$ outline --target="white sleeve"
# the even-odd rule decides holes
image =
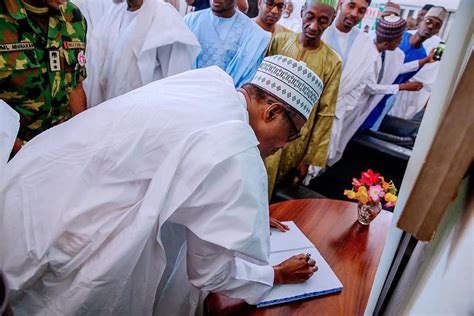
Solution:
[[[187,228],[187,266],[189,281],[200,290],[221,293],[231,297],[241,298],[252,304],[258,303],[273,285],[274,271],[268,263],[270,230],[269,223],[267,177],[258,149],[255,147],[232,157],[216,166],[192,195],[168,220],[183,225]]]
[[[374,84],[369,84],[368,83],[367,88],[371,95],[384,94],[394,94],[398,92],[399,90],[399,85],[397,84],[388,85]]]
[[[157,48],[157,58],[158,62],[161,67],[162,77],[165,78],[169,76],[175,75],[186,71],[191,70],[193,61],[195,60],[191,60],[191,56],[190,49],[187,45],[180,43],[174,43],[174,44],[162,46]]]
[[[232,252],[221,247],[201,240],[189,230],[187,232],[187,271],[190,283],[194,286],[203,291],[219,293],[231,297],[244,299],[248,304],[257,304],[270,289],[273,285],[274,279],[274,272],[272,267],[268,265],[259,265],[234,256]]]
[[[408,62],[403,64],[401,70],[400,69],[400,74],[402,74],[415,71],[420,67],[419,64],[419,60],[414,60],[410,62]]]

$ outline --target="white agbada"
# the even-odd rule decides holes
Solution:
[[[189,31],[180,15],[170,4],[155,0],[144,0],[142,7],[134,12],[128,12],[126,2],[113,6],[102,19],[98,26],[94,30],[88,48],[90,52],[88,76],[84,83],[89,108],[95,106],[102,102],[142,86],[153,81],[186,71],[191,69],[193,63],[200,50],[200,46],[193,33]]]
[[[337,153],[337,158],[341,158],[347,144],[377,105],[385,95],[396,94],[399,90],[399,84],[392,84],[399,75],[408,72],[415,71],[418,67],[418,60],[404,64],[404,60],[405,56],[402,50],[397,47],[394,51],[385,51],[385,56],[382,69],[382,59],[379,55],[373,69],[366,86],[362,94],[356,107],[349,113],[345,119],[346,125],[339,144],[339,150]]]
[[[345,119],[354,110],[359,102],[361,95],[371,76],[374,72],[378,72],[376,62],[380,58],[379,53],[372,41],[366,34],[355,27],[348,33],[339,32],[334,22],[322,35],[322,40],[332,47],[341,57],[343,61],[343,68],[336,106],[335,118],[333,124],[329,148],[327,164],[330,166],[337,162],[340,158],[344,149],[340,141],[344,136],[347,126],[350,122]]]
[[[431,90],[438,74],[440,62],[432,62],[424,65],[409,81],[412,82],[420,82],[423,84],[423,88],[418,91],[401,91],[395,95],[394,103],[388,114],[394,116],[406,119],[412,119],[414,115],[423,109],[427,103],[431,94]],[[433,48],[437,47],[442,40],[440,37],[435,35],[422,43],[428,55]],[[407,32],[414,34],[416,30]]]
[[[254,305],[273,285],[273,268],[268,265],[269,247],[269,224],[266,171],[257,146],[258,142],[248,122],[245,98],[235,90],[232,78],[216,66],[192,71],[155,82],[102,104],[42,133],[26,145],[5,168],[5,175],[0,185],[0,265],[12,290],[15,315],[152,315],[155,298],[159,300],[158,284],[168,284],[177,253],[182,245],[179,241],[186,233],[189,282],[199,289],[242,298]],[[169,310],[179,316],[183,292],[167,302]],[[183,234],[177,238],[165,229],[169,225],[180,226]],[[159,310],[154,310],[157,315],[170,315]]]
[[[7,103],[0,99],[0,179],[3,173],[3,168],[7,162],[16,139],[19,130],[20,124],[20,117],[18,113],[10,107]]]
[[[115,5],[114,0],[71,0],[71,2],[75,4],[80,10],[86,19],[87,23],[87,35],[89,35],[99,23],[103,17],[110,8]]]

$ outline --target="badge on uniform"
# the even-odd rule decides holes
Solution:
[[[60,61],[60,55],[59,50],[50,50],[49,53],[50,71],[59,71],[61,70]]]
[[[82,68],[86,63],[86,58],[83,50],[82,50],[78,53],[77,58],[78,63]]]

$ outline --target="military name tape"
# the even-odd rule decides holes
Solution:
[[[64,41],[64,45],[63,43],[65,49],[85,49],[85,43],[76,41]]]
[[[31,50],[35,49],[35,45],[32,43],[25,42],[21,42],[19,43],[4,43],[0,44],[0,52],[20,51],[23,50]]]

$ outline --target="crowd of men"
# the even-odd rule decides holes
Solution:
[[[293,10],[293,3],[282,0],[258,0],[258,15],[252,20],[241,11],[235,0],[211,0],[208,8],[203,2],[183,18],[170,4],[157,0],[72,0],[4,0],[0,2],[0,89],[2,126],[7,127],[19,116],[19,132],[3,131],[12,146],[1,145],[2,156],[13,157],[6,166],[0,165],[0,267],[11,290],[13,309],[19,314],[146,314],[181,315],[199,310],[207,293],[215,292],[257,303],[274,284],[303,282],[317,272],[317,265],[308,255],[295,256],[272,268],[268,263],[270,225],[285,230],[284,225],[268,217],[268,203],[276,184],[307,182],[340,160],[350,139],[358,132],[368,129],[376,131],[387,114],[410,120],[423,114],[439,64],[433,56],[441,39],[437,35],[448,15],[444,8],[426,4],[419,13],[416,29],[407,31],[407,21],[400,17],[400,6],[389,0],[372,33],[358,28],[372,1],[368,0],[307,0],[299,13]]]

